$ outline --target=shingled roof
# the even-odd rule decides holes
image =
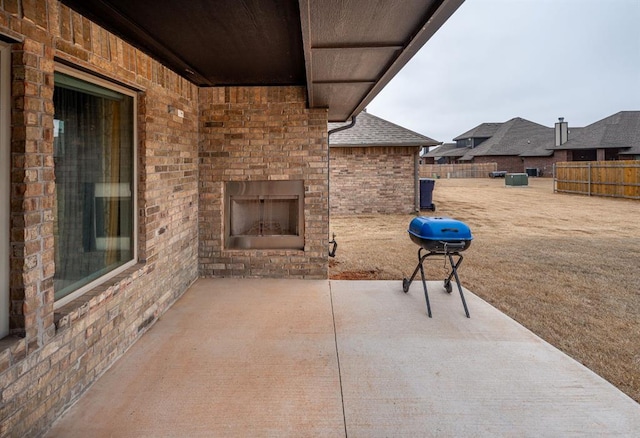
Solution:
[[[354,147],[377,146],[434,146],[442,143],[433,139],[397,125],[367,112],[362,112],[357,116],[355,125],[351,128],[333,133],[330,136],[329,142],[331,147]],[[345,126],[345,123],[329,123],[328,129],[331,130],[341,126]]]
[[[467,151],[462,160],[471,160],[475,156],[492,156],[519,155],[535,149],[542,143],[546,143],[554,139],[554,129],[518,117],[501,124],[493,136],[476,147]]]
[[[471,138],[487,138],[492,137],[503,124],[504,123],[483,123],[462,134],[453,139],[455,141]]]
[[[640,111],[622,111],[617,113],[582,128],[576,132],[572,131],[567,142],[559,146],[552,146],[552,149],[558,150],[575,149],[602,149],[611,148],[626,149],[620,153],[627,154],[640,154]]]
[[[425,154],[425,157],[431,157],[435,158],[444,157],[461,157],[465,155],[470,149],[469,147],[457,147],[457,143],[445,143],[441,145]]]
[[[519,155],[522,157],[548,157],[554,155],[555,145],[555,137],[551,137],[543,141],[541,141],[533,148],[527,150]],[[579,127],[569,127],[569,138],[578,134],[583,128]]]
[[[555,138],[550,138],[545,141],[541,141],[535,144],[535,146],[532,142],[532,148],[526,150],[518,155],[521,157],[548,157],[553,155],[554,153],[553,147],[555,143]]]

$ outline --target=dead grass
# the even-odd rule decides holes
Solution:
[[[529,187],[504,187],[504,180],[478,179],[437,180],[433,196],[438,211],[420,213],[431,216],[450,216],[471,226],[474,240],[459,271],[463,285],[548,341],[608,380],[640,403],[640,202],[626,200],[554,194],[551,179],[529,179]],[[330,262],[330,277],[338,279],[400,279],[411,274],[417,262],[417,246],[410,241],[406,231],[412,215],[376,215],[378,216],[331,217],[331,228],[339,244],[336,258]],[[429,278],[441,278],[445,267],[438,262],[424,263]]]

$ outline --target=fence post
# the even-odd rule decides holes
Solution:
[[[591,196],[591,162],[588,162],[587,166],[588,172],[588,196]]]
[[[557,191],[557,178],[556,167],[556,163],[553,163],[552,167],[553,179],[553,192],[556,193]]]

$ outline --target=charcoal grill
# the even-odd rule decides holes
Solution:
[[[420,247],[418,251],[418,263],[410,279],[403,278],[403,291],[407,293],[411,284],[419,271],[421,276],[425,297],[428,317],[432,317],[423,264],[428,257],[435,256],[444,256],[445,263],[448,259],[451,269],[444,281],[444,287],[447,293],[452,293],[451,281],[455,278],[466,316],[470,316],[457,271],[463,260],[462,252],[469,247],[473,238],[468,226],[462,222],[446,217],[430,217],[418,216],[411,221],[408,232],[410,239]]]

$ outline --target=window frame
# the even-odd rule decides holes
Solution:
[[[132,97],[133,101],[132,140],[133,157],[132,182],[132,225],[133,229],[132,256],[131,260],[63,297],[54,301],[54,311],[83,295],[89,291],[106,282],[138,263],[138,243],[139,241],[137,208],[138,206],[138,97],[137,92],[131,89],[88,73],[81,71],[60,63],[56,61],[55,66],[55,71],[103,88]]]
[[[0,41],[0,168],[0,282],[0,309],[0,338],[7,336],[10,332],[9,314],[10,304],[10,229],[10,184],[11,162],[11,137],[10,133],[11,103],[10,95],[11,91],[11,45]]]

